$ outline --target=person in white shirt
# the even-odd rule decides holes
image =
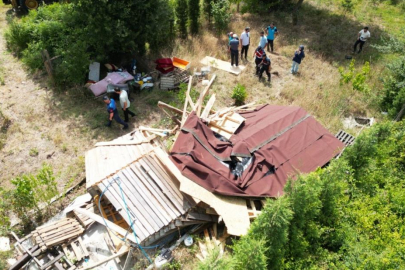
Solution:
[[[129,110],[130,105],[130,101],[129,101],[127,92],[124,89],[124,91],[117,87],[115,89],[114,87],[115,94],[116,92],[119,96],[120,104],[122,109],[124,113],[125,120],[123,121],[128,122],[129,120],[129,115],[130,113],[133,118],[135,115],[136,114]]]
[[[243,57],[244,52],[245,54],[245,60],[247,60],[247,55],[250,43],[250,27],[246,27],[244,32],[241,34],[240,39],[241,49],[241,60]]]
[[[360,44],[359,50],[358,52],[359,54],[362,50],[364,44],[370,36],[370,31],[369,31],[367,26],[366,25],[358,34],[358,38],[354,45],[353,52],[354,54],[356,51],[358,43],[359,44]]]

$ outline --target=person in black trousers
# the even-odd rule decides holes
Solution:
[[[262,58],[262,62],[260,64],[261,68],[260,66],[259,81],[262,79],[262,76],[265,71],[268,77],[268,81],[270,82],[271,78],[271,72],[270,74],[271,66],[271,62],[270,58],[267,57],[266,54],[263,54]]]
[[[233,38],[229,43],[229,50],[231,54],[231,66],[236,65],[236,68],[238,65],[238,58],[239,42],[237,39],[237,35],[235,34],[233,34]]]
[[[117,108],[114,99],[109,99],[108,96],[104,96],[103,99],[104,102],[107,106],[108,118],[108,122],[106,125],[107,127],[111,127],[112,122],[112,118],[113,119],[120,124],[124,126],[124,130],[129,128],[128,124],[123,121],[119,116]]]
[[[241,49],[241,59],[243,58],[243,54],[245,54],[245,60],[247,60],[247,55],[250,43],[250,28],[248,27],[246,27],[244,32],[243,32],[240,37]]]

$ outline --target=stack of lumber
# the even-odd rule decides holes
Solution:
[[[74,215],[78,221],[82,224],[82,226],[86,228],[90,226],[90,225],[94,223],[94,220],[91,219],[86,216],[81,214],[74,210],[73,211]],[[91,212],[99,214],[98,213],[98,209],[96,205],[93,202],[87,203],[80,207],[82,208],[90,211]]]
[[[181,82],[182,83],[186,83],[190,80],[188,76],[187,71],[176,68],[174,71],[166,75],[162,75],[160,79],[160,89],[164,90],[168,90],[178,88]]]
[[[226,239],[230,236],[225,230],[225,233],[219,238],[218,239],[217,232],[217,225],[215,222],[214,225],[208,229],[204,229],[204,240],[198,242],[199,250],[201,252],[196,254],[196,257],[201,261],[205,260],[212,251],[213,250],[218,248],[220,253],[220,258],[223,255],[225,246]]]
[[[77,237],[83,233],[84,229],[82,225],[75,219],[67,218],[62,219],[55,222],[38,227],[35,231],[32,232],[32,236],[35,241],[40,246],[41,250],[45,250],[53,246],[69,241],[69,240]]]

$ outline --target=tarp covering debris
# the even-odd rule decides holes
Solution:
[[[224,140],[215,135],[213,131],[201,121],[195,113],[190,114],[179,135],[173,147],[170,158],[185,176],[212,192],[219,194],[232,196],[267,197],[277,197],[283,194],[283,189],[289,177],[296,175],[300,172],[307,173],[326,164],[344,148],[343,144],[338,140],[302,108],[298,107],[292,107],[265,105],[250,111],[240,112],[240,115],[246,119],[229,141]],[[250,162],[239,177],[232,169],[232,162],[242,158],[251,158]]]

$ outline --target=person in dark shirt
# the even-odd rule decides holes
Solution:
[[[112,122],[112,118],[113,119],[120,124],[124,126],[124,130],[129,128],[128,124],[123,121],[119,116],[117,108],[115,102],[115,100],[113,99],[108,98],[108,96],[104,96],[103,99],[104,102],[107,106],[107,111],[109,116],[108,119],[109,120],[107,124],[106,125],[107,127],[111,127]]]
[[[298,72],[299,66],[300,65],[302,60],[305,56],[304,49],[304,45],[300,45],[297,51],[295,51],[292,64],[291,72],[292,74],[296,74]]]
[[[263,54],[261,63],[260,64],[259,82],[262,78],[263,73],[266,72],[268,78],[269,83],[271,79],[271,72],[270,74],[271,66],[271,62],[270,58],[267,57],[266,54]]]
[[[265,53],[264,50],[261,46],[258,46],[253,55],[255,61],[256,67],[256,75],[259,75],[260,67],[260,63],[262,62],[262,58]]]
[[[235,34],[234,33],[233,38],[230,42],[229,40],[229,50],[231,54],[231,66],[236,65],[237,68],[238,64],[238,56],[239,46],[239,42],[237,38],[237,34]]]

